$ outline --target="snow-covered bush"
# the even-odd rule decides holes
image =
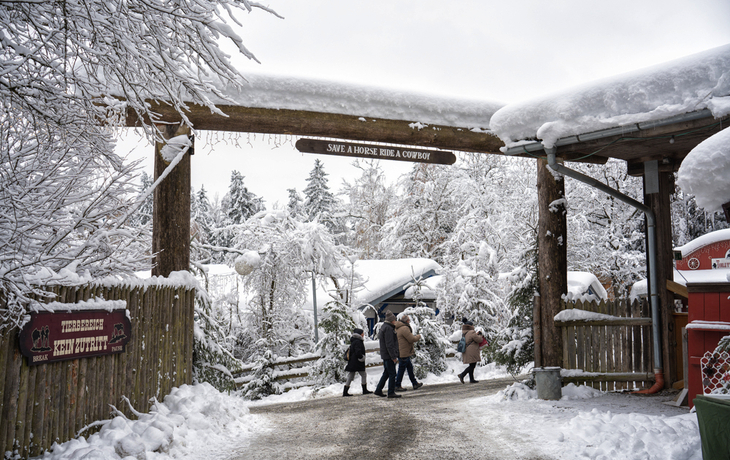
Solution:
[[[198,290],[196,294],[193,354],[193,382],[198,383],[207,382],[220,391],[230,392],[237,388],[232,374],[241,371],[243,364],[239,359],[235,358],[230,349],[229,336],[226,325],[220,322],[215,316],[211,300],[205,292]]]
[[[350,339],[353,330],[356,326],[350,314],[348,306],[335,298],[324,307],[323,318],[319,325],[324,333],[316,348],[321,357],[310,367],[310,374],[318,384],[326,385],[341,381],[345,373],[344,369],[347,363],[343,358],[345,350],[349,347]]]
[[[254,368],[250,374],[250,380],[242,389],[241,393],[245,398],[255,400],[274,394],[281,394],[281,389],[280,385],[276,383],[275,379],[274,366],[277,356],[270,350],[265,350],[255,362]]]
[[[406,285],[406,289],[413,288],[413,299],[417,305],[409,307],[398,316],[408,315],[415,330],[415,334],[421,335],[421,339],[415,343],[415,359],[412,360],[416,377],[423,380],[429,372],[438,375],[446,370],[446,350],[450,343],[447,337],[446,328],[441,315],[437,316],[434,310],[421,301],[422,290],[425,285],[424,280],[420,277]]]

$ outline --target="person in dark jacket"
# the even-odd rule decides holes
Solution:
[[[481,361],[481,355],[479,346],[483,339],[482,333],[477,333],[474,328],[473,323],[464,319],[462,326],[462,334],[465,338],[466,344],[466,348],[462,355],[462,362],[469,365],[461,374],[457,375],[463,385],[464,379],[468,373],[470,383],[477,383],[478,381],[474,379],[474,372],[477,362]]]
[[[385,317],[385,321],[381,327],[378,335],[379,341],[381,358],[383,359],[384,370],[380,380],[375,390],[374,394],[381,397],[387,396],[382,391],[387,380],[388,388],[387,398],[399,398],[402,396],[395,394],[396,365],[398,361],[399,351],[398,339],[395,330],[396,317],[391,311],[387,311]]]
[[[354,378],[356,373],[359,373],[361,379],[362,395],[373,393],[367,390],[367,377],[365,363],[365,359],[366,353],[364,343],[364,331],[359,328],[355,328],[350,339],[351,343],[349,351],[349,358],[348,363],[345,369],[348,373],[342,396],[350,396],[349,391],[350,385]]]

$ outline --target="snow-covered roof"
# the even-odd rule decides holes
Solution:
[[[407,259],[383,260],[358,260],[355,264],[355,270],[363,279],[363,288],[355,293],[355,303],[359,305],[370,304],[374,305],[403,291],[406,285],[414,279],[419,277],[428,278],[441,271],[441,266],[431,259],[419,258],[405,258]]]
[[[723,204],[730,202],[730,127],[725,129],[705,140],[692,149],[683,161],[678,171],[677,184],[686,192],[695,196],[696,201],[699,206],[709,212],[713,212],[721,210]]]
[[[702,270],[681,270],[673,269],[673,281],[679,284],[686,286],[689,284],[721,284],[730,283],[730,270],[726,269]],[[633,284],[630,291],[629,298],[632,302],[640,297],[644,297],[648,295],[648,290],[647,279],[642,279]]]
[[[409,120],[416,122],[415,129],[421,129],[424,123],[467,128],[487,131],[491,117],[503,104],[487,101],[431,95],[427,94],[321,80],[259,74],[246,74],[246,80],[239,89],[231,85],[219,87],[221,91],[230,101],[212,98],[217,105],[230,105],[231,101],[237,105],[254,108],[281,109],[309,111],[398,120]],[[362,118],[364,123],[373,121]]]
[[[567,275],[568,289],[567,296],[569,300],[596,300],[607,299],[608,295],[605,289],[594,274],[588,272],[568,271]]]
[[[369,304],[374,305],[404,291],[406,285],[412,281],[414,274],[416,278],[420,276],[429,279],[441,270],[441,266],[432,260],[423,258],[407,258],[405,259],[381,260],[359,260],[355,262],[355,275],[362,280],[362,284],[359,288],[357,283],[353,305],[360,306]],[[318,309],[322,309],[332,299],[327,290],[333,288],[328,280],[325,288],[319,287],[316,292]],[[312,298],[311,289],[309,286],[303,310],[312,310]]]
[[[684,257],[691,253],[696,251],[701,248],[722,241],[730,240],[730,228],[726,229],[723,229],[711,232],[696,238],[684,245],[674,248],[675,251],[680,251]],[[730,181],[730,175],[726,176]]]
[[[643,122],[660,120],[708,108],[716,118],[730,114],[730,45],[726,45],[655,66],[586,84],[573,89],[530,101],[506,105],[491,117],[490,129],[509,147],[526,139],[540,139],[545,147],[553,147],[560,138]]]

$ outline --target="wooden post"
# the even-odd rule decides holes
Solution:
[[[677,368],[676,355],[677,345],[674,330],[674,318],[672,314],[674,307],[674,295],[666,288],[668,280],[673,280],[673,250],[672,241],[670,196],[674,191],[674,177],[672,172],[658,172],[658,193],[645,194],[644,199],[645,204],[651,208],[655,215],[656,220],[657,280],[661,327],[662,358],[661,358],[666,388],[670,387],[677,380],[676,373]]]
[[[561,297],[567,293],[567,226],[564,178],[548,168],[546,160],[537,159],[537,182],[539,215],[538,228],[538,258],[541,328],[541,354],[543,366],[556,367],[562,366],[562,333],[556,328],[553,317],[561,310]]]
[[[541,320],[540,295],[535,295],[533,299],[533,328],[534,350],[534,367],[542,367],[542,356],[541,347],[542,343]]]
[[[191,169],[190,155],[186,154],[167,177],[157,186],[154,193],[152,250],[155,255],[152,276],[168,276],[172,271],[188,270],[190,262],[190,173]],[[168,165],[163,158],[161,152],[165,144],[157,143],[155,147],[154,178],[158,179]],[[160,128],[167,140],[179,135],[189,134],[189,128],[176,125],[165,125]]]

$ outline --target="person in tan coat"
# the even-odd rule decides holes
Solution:
[[[410,319],[408,315],[402,315],[400,321],[396,321],[395,326],[398,339],[399,349],[399,366],[396,381],[396,391],[406,391],[401,385],[406,370],[414,390],[423,386],[423,383],[419,383],[415,377],[411,358],[415,353],[414,344],[421,339],[421,335],[413,335],[410,323]]]
[[[457,375],[463,385],[464,379],[468,373],[470,383],[477,383],[478,381],[474,379],[474,370],[477,363],[481,361],[481,355],[479,346],[483,339],[481,332],[477,333],[474,328],[473,323],[464,319],[462,326],[462,334],[465,338],[466,348],[462,355],[462,363],[470,365],[461,373]]]

